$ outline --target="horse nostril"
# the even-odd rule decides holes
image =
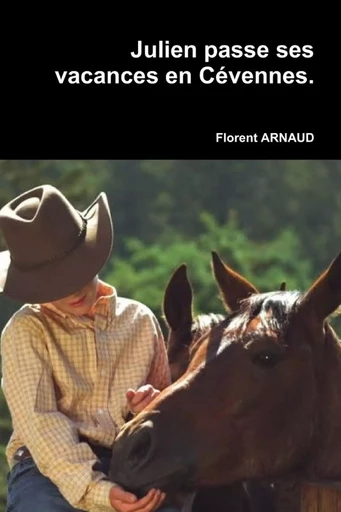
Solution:
[[[140,430],[137,436],[133,439],[131,448],[127,458],[128,465],[132,468],[136,468],[142,466],[145,461],[147,461],[151,451],[152,443],[151,433],[149,428]]]

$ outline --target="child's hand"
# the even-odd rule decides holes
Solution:
[[[158,490],[153,489],[148,492],[146,496],[138,500],[136,496],[129,493],[120,487],[114,486],[110,491],[110,501],[113,508],[118,512],[150,512],[154,511],[159,508],[159,507],[165,498],[165,494]]]
[[[136,391],[129,389],[126,394],[127,399],[129,408],[132,413],[136,414],[142,411],[161,391],[155,389],[152,385],[148,384],[143,386],[142,386]]]

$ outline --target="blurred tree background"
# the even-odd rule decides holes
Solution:
[[[163,292],[172,272],[180,264],[186,261],[195,296],[195,312],[224,311],[212,276],[210,266],[211,250],[216,250],[227,263],[250,279],[263,291],[277,289],[282,281],[286,281],[288,289],[305,289],[341,249],[341,161],[301,161],[143,160],[62,161],[54,160],[0,160],[0,207],[19,194],[38,185],[49,183],[57,186],[78,209],[85,209],[103,189],[108,194],[115,230],[114,248],[111,259],[103,270],[101,277],[114,285],[120,295],[143,301],[157,314],[166,335],[166,327],[162,317]],[[11,433],[10,416],[3,396],[0,391],[0,512],[5,509],[7,463],[5,457],[5,447]],[[0,295],[0,330],[20,305]],[[6,248],[0,233],[0,251]],[[333,319],[334,328],[338,331],[338,318]]]

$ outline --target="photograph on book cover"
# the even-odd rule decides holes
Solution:
[[[341,160],[144,160],[0,160],[0,314],[1,352],[0,431],[0,511],[44,510],[85,510],[214,512],[218,511],[251,512],[316,511],[335,512],[341,504],[341,457],[339,453],[341,412],[341,350],[339,341],[341,293]]]

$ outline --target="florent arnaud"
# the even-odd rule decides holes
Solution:
[[[314,133],[277,133],[273,132],[269,133],[264,132],[259,138],[259,134],[257,133],[245,135],[246,134],[238,134],[216,133],[216,142],[237,143],[235,142],[246,143],[311,143],[314,139]]]

